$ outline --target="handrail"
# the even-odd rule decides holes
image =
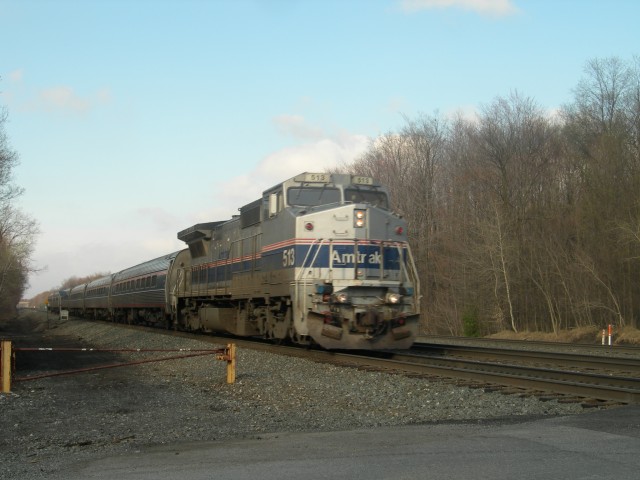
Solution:
[[[298,307],[303,315],[306,309],[306,303],[307,295],[303,295],[304,300],[302,305],[300,305],[300,284],[303,279],[304,273],[307,268],[312,268],[320,252],[321,248],[325,242],[324,238],[314,239],[314,240],[310,246],[304,259],[300,267],[300,271],[295,281],[295,294]],[[309,265],[307,267],[307,260],[309,257],[313,248],[317,243],[317,248],[313,257]]]
[[[304,273],[304,269],[308,268],[306,265],[307,259],[308,259],[314,245],[318,242],[318,247],[312,260],[309,266],[312,267],[320,251],[320,247],[324,244],[325,239],[319,238],[314,240],[310,246],[300,268],[301,268],[300,272],[296,281],[301,280]]]
[[[414,290],[414,308],[416,313],[420,313],[421,295],[420,283],[412,253],[408,243],[404,244],[397,243],[396,245],[401,261],[401,273],[403,270],[408,280],[408,281],[412,283]],[[409,264],[411,268],[407,272],[403,255],[402,249],[405,248],[406,252],[408,255]]]

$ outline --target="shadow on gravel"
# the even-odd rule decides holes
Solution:
[[[46,312],[28,311],[22,313],[17,317],[0,324],[0,338],[12,340],[12,346],[15,351],[15,380],[35,374],[41,375],[47,373],[58,374],[62,372],[121,363],[121,356],[114,352],[64,351],[56,351],[56,349],[73,348],[93,348],[93,346],[75,338],[47,334],[57,328],[60,323],[56,317],[50,314],[48,319]],[[38,348],[47,349],[40,351],[21,351],[21,348]]]

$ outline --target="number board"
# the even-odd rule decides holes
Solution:
[[[326,173],[305,173],[294,178],[295,181],[309,183],[329,183],[331,180],[331,175]]]
[[[359,176],[353,176],[352,179],[352,184],[361,185],[373,185],[373,178],[369,177]]]

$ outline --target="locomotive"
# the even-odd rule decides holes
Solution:
[[[405,221],[389,209],[388,195],[384,187],[369,177],[344,174],[305,172],[265,190],[261,198],[240,208],[230,220],[196,224],[177,233],[177,238],[186,243],[187,248],[66,290],[51,293],[48,304],[53,310],[66,309],[73,315],[121,322],[162,326],[180,330],[225,333],[241,336],[254,336],[306,345],[316,344],[327,349],[369,349],[408,348],[417,337],[419,317],[419,280],[408,243]]]

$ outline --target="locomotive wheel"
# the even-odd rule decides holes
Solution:
[[[289,329],[289,337],[292,343],[299,345],[304,345],[308,346],[311,345],[311,341],[309,337],[304,337],[298,333],[293,322],[289,320],[290,324]],[[291,317],[291,307],[288,311],[288,316]]]
[[[284,340],[288,338],[291,324],[291,309],[289,307],[284,314],[280,313],[275,315],[271,315],[267,323],[267,329],[266,338],[274,340]]]

